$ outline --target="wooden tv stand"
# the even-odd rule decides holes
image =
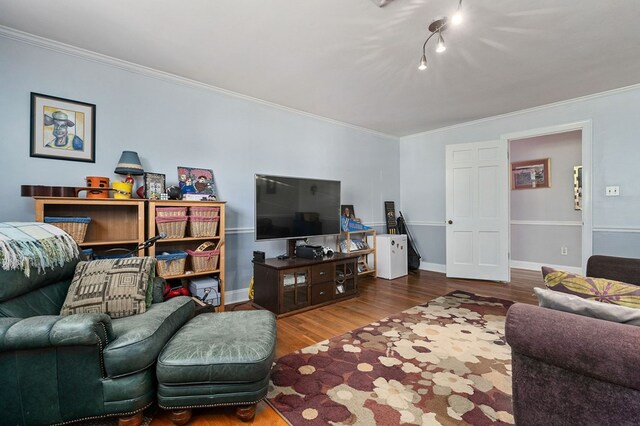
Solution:
[[[259,307],[269,310],[279,316],[284,316],[333,303],[356,296],[358,292],[357,281],[357,268],[358,254],[347,254],[337,253],[332,256],[319,259],[292,258],[283,260],[272,258],[262,262],[254,261],[254,298],[253,303]]]

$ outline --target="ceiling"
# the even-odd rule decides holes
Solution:
[[[151,0],[0,0],[0,24],[5,26],[291,108],[395,136],[402,136],[640,83],[640,3],[636,0],[462,0],[466,22],[443,33],[449,49],[436,55],[434,39],[427,47],[430,68],[421,72],[417,70],[428,25],[434,18],[455,12],[458,0],[396,0],[379,9],[371,0],[192,0],[179,2]]]

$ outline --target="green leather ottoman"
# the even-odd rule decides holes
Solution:
[[[254,418],[257,403],[267,395],[270,372],[275,352],[276,332],[275,317],[270,311],[256,310],[203,314],[195,317],[180,329],[165,346],[158,358],[157,366],[158,392],[158,403],[161,408],[171,410],[171,418],[177,424],[184,424],[191,418],[191,408],[237,405],[236,415],[245,422]]]

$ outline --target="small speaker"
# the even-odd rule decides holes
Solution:
[[[265,262],[265,252],[261,251],[253,251],[253,261],[256,262]]]

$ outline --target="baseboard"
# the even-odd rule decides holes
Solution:
[[[510,267],[512,268],[523,269],[527,270],[540,271],[542,266],[550,267],[551,268],[568,272],[576,274],[583,274],[581,267],[577,267],[562,265],[544,264],[533,262],[520,261],[514,260],[510,260]]]
[[[247,301],[249,300],[248,293],[248,287],[243,289],[225,291],[224,295],[225,301],[225,305],[233,304]]]
[[[424,270],[442,273],[446,273],[446,265],[426,262],[421,261],[419,269]]]
[[[581,274],[583,273],[580,267],[575,267],[563,265],[545,264],[530,262],[512,260],[509,267],[513,268],[529,270],[540,271],[542,266],[550,267],[554,269],[561,270],[577,274]],[[420,262],[420,268],[418,269],[442,273],[446,273],[446,265],[426,262]]]

